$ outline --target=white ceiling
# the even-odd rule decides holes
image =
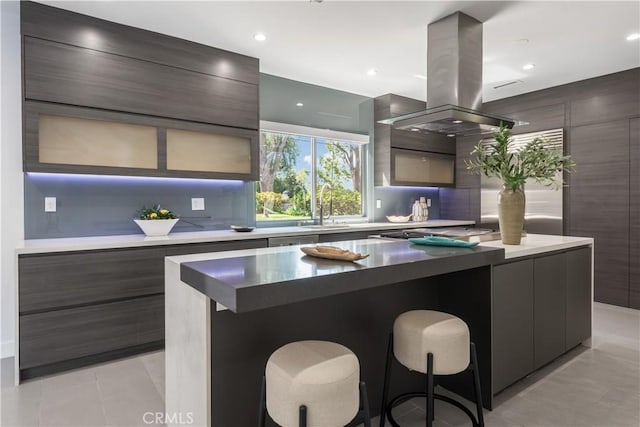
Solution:
[[[640,40],[626,41],[627,35],[640,31],[640,1],[549,1],[496,2],[484,1],[354,1],[326,0],[321,3],[298,1],[80,1],[47,1],[43,3],[129,25],[163,33],[259,58],[261,72],[372,97],[392,93],[424,100],[426,96],[426,82],[413,76],[417,74],[426,75],[426,30],[428,23],[459,10],[484,22],[484,101],[489,101],[640,66]],[[264,32],[269,38],[261,44],[252,38],[255,32]],[[513,79],[523,82],[499,89],[493,87]],[[523,71],[522,65],[533,62],[536,66],[532,71]],[[365,72],[373,67],[379,73],[371,78]]]

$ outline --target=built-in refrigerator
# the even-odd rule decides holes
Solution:
[[[563,188],[546,187],[530,179],[525,186],[526,206],[524,231],[528,233],[558,235],[563,235]],[[502,182],[498,178],[481,176],[481,227],[498,229],[498,208],[497,204],[498,194],[502,187]],[[563,153],[564,132],[562,128],[516,135],[512,135],[513,143],[509,145],[515,150],[522,147],[536,138],[542,138],[546,141],[545,146],[551,150],[559,150]],[[562,183],[562,172],[558,172],[557,183]],[[492,138],[482,140],[482,144],[495,142]]]

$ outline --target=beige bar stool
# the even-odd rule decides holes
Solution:
[[[386,416],[394,427],[399,427],[392,414],[392,409],[397,405],[414,397],[427,397],[426,426],[431,427],[434,419],[434,399],[442,400],[463,410],[470,418],[474,426],[484,426],[481,392],[475,345],[470,342],[469,329],[465,322],[452,314],[428,310],[416,310],[403,313],[396,318],[389,339],[380,418],[380,427],[384,426]],[[477,417],[461,403],[451,398],[434,393],[434,376],[456,374],[469,369],[473,375]],[[393,355],[400,364],[411,370],[427,374],[426,392],[404,393],[387,402]]]
[[[274,351],[268,360],[263,381],[259,420],[259,426],[264,427],[267,413],[278,425],[285,427],[331,427],[344,426],[357,419],[367,427],[371,426],[365,383],[360,381],[360,367],[356,355],[346,347],[336,343],[324,341],[300,341],[287,344]]]

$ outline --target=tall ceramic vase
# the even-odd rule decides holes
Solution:
[[[521,186],[514,190],[505,186],[498,194],[499,224],[502,242],[509,245],[519,245],[521,240],[521,235],[524,227],[525,199],[524,189]]]

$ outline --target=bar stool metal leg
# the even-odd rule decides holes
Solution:
[[[266,413],[266,380],[265,376],[263,376],[261,388],[260,401],[260,407],[258,425],[260,427],[265,427]]]
[[[471,353],[470,355],[473,368],[475,399],[476,403],[477,415],[477,419],[479,427],[484,427],[483,409],[480,383],[479,370],[475,346],[474,342],[470,342],[470,349]]]
[[[301,405],[299,409],[299,427],[307,427],[307,408],[305,405]]]
[[[380,412],[380,420],[379,427],[384,427],[386,419],[386,411],[388,395],[388,390],[390,377],[391,373],[391,369],[393,354],[393,333],[390,333],[388,343],[387,356],[385,368],[385,373],[383,385],[383,389],[382,402]]]
[[[426,389],[427,397],[426,426],[427,427],[432,427],[434,416],[434,386],[433,363],[433,354],[428,352],[427,357],[427,391]]]
[[[359,386],[360,392],[360,409],[358,417],[363,419],[364,427],[371,427],[371,423],[369,406],[368,399],[365,382],[361,381]]]

